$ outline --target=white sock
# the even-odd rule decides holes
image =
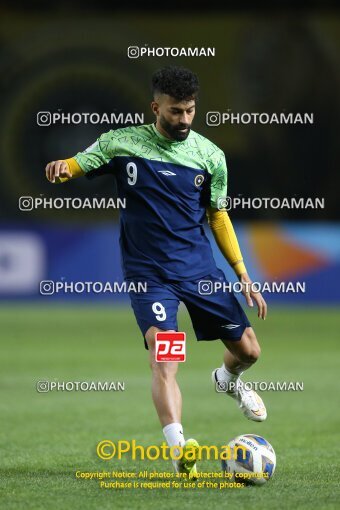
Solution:
[[[217,377],[218,381],[222,381],[226,383],[229,391],[234,391],[237,389],[237,385],[240,377],[243,373],[243,371],[242,371],[237,374],[232,373],[226,368],[224,362],[221,367],[217,370]]]
[[[178,446],[184,447],[185,443],[182,424],[178,423],[172,423],[167,425],[163,428],[163,432],[166,440],[169,447]],[[177,461],[173,459],[172,462],[177,471]],[[176,456],[179,454],[179,450],[175,448],[174,453]]]

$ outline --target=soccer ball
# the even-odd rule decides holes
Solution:
[[[238,436],[229,442],[226,449],[225,456],[226,460],[222,459],[222,470],[233,474],[232,481],[239,482],[249,483],[257,485],[261,485],[267,482],[274,474],[276,463],[276,457],[274,449],[268,441],[262,437],[254,434],[247,434]]]

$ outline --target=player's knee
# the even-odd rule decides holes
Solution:
[[[172,382],[176,375],[178,367],[178,362],[157,362],[155,358],[155,354],[154,350],[150,350],[149,363],[154,378],[155,378],[161,383],[168,384],[166,383]]]
[[[155,338],[157,331],[163,331],[156,327],[152,326],[148,330],[145,334],[145,339],[147,343],[149,352],[149,365],[155,376],[159,377],[158,378],[166,380],[174,377],[176,374],[178,366],[178,363],[174,362],[157,362],[155,352]]]
[[[145,339],[147,343],[149,350],[154,350],[155,346],[155,336],[157,331],[159,331],[160,330],[155,327],[150,327],[145,334]]]
[[[175,378],[177,372],[178,366],[178,362],[157,362],[155,352],[155,338],[157,331],[163,331],[156,327],[152,326],[148,330],[145,334],[145,339],[147,343],[149,352],[149,364],[151,371],[152,369],[153,377],[157,378],[159,382],[163,382],[165,384]]]
[[[242,338],[244,345],[243,351],[239,353],[239,359],[243,362],[249,364],[254,364],[259,358],[261,353],[261,349],[256,338],[255,334],[252,329],[244,331]]]
[[[253,348],[249,348],[242,352],[239,356],[240,361],[241,361],[248,364],[255,364],[258,359],[260,355],[260,349],[255,347]]]
[[[162,363],[156,362],[151,362],[151,367],[153,374],[153,376],[157,378],[157,380],[162,382],[166,384],[167,383],[171,381],[176,377],[177,369],[177,363],[175,362],[160,362]]]

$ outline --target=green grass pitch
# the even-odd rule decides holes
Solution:
[[[273,478],[266,486],[241,489],[119,490],[99,488],[98,480],[87,481],[75,479],[75,471],[150,470],[167,471],[172,467],[164,461],[100,460],[95,454],[96,444],[101,440],[135,439],[140,445],[161,444],[163,436],[150,395],[150,371],[141,336],[130,309],[97,305],[93,306],[52,305],[4,305],[0,311],[1,363],[1,486],[0,507],[7,510],[92,509],[135,509],[156,508],[160,510],[202,508],[206,510],[224,507],[231,509],[339,509],[339,485],[337,468],[339,456],[339,427],[340,417],[337,382],[339,375],[339,314],[335,309],[317,308],[311,309],[273,308],[265,322],[257,320],[255,311],[249,314],[262,347],[262,358],[246,375],[245,380],[268,381],[304,381],[304,392],[261,392],[268,411],[268,420],[263,424],[247,421],[239,411],[234,401],[224,395],[215,393],[210,378],[211,370],[220,365],[223,348],[221,341],[196,343],[186,312],[180,312],[180,328],[187,332],[187,362],[180,366],[178,379],[182,390],[184,407],[183,422],[186,437],[194,437],[202,444],[224,444],[238,434],[257,433],[268,439],[277,451],[277,469]],[[83,381],[125,381],[125,392],[53,392],[42,394],[36,393],[35,384],[37,380]],[[221,468],[219,460],[201,461],[200,471],[217,471]]]

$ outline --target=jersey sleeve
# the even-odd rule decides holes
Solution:
[[[226,160],[223,152],[219,150],[219,152],[212,161],[211,170],[210,195],[210,206],[213,208],[219,209],[225,204],[225,200],[227,196],[227,180],[228,174]]]
[[[82,170],[86,173],[96,169],[108,163],[114,156],[114,146],[113,142],[112,131],[102,134],[95,142],[82,152],[78,152],[74,157],[74,158],[79,165]]]

